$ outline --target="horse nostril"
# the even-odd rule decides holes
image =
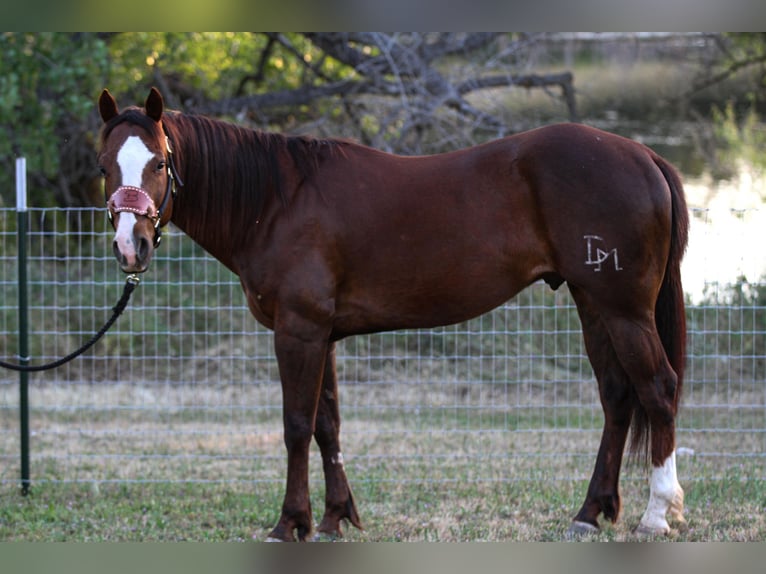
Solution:
[[[137,242],[137,259],[141,262],[145,262],[150,254],[150,250],[151,246],[149,241],[144,237],[140,237]]]
[[[126,264],[126,258],[120,250],[119,247],[117,240],[113,240],[113,251],[116,258],[119,264],[124,265]]]

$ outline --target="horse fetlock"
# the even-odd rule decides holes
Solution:
[[[337,537],[343,537],[343,530],[341,527],[341,522],[352,525],[360,530],[364,530],[357,511],[354,498],[350,488],[348,488],[348,496],[344,501],[338,504],[328,505],[321,522],[317,530],[322,533],[331,535]]]
[[[314,540],[324,540],[328,538],[336,539],[343,538],[344,534],[341,525],[341,520],[345,520],[332,516],[328,516],[326,513],[317,529],[317,533],[314,537]]]
[[[613,493],[599,497],[599,502],[604,518],[615,524],[619,517],[621,509],[621,501],[619,495],[615,493]]]
[[[649,504],[635,532],[640,535],[665,535],[669,534],[671,530],[668,522],[666,516],[679,523],[686,523],[683,514],[683,502],[684,494],[680,485],[676,484],[675,488],[658,490],[656,489],[651,492]]]
[[[668,513],[671,519],[681,524],[685,524],[686,520],[683,515],[684,505],[684,491],[678,484],[677,487],[669,501]]]
[[[659,483],[652,484],[651,494],[666,503],[669,508],[678,508],[683,509],[684,499],[684,492],[678,481],[665,484]]]
[[[293,516],[283,513],[283,515],[278,523],[268,536],[266,540],[275,541],[279,541],[292,542],[296,541],[296,533],[298,541],[306,541],[312,532],[312,523],[310,517],[310,513],[305,516]]]
[[[353,493],[349,486],[348,491],[348,498],[346,502],[346,505],[344,517],[350,521],[353,526],[360,530],[364,530],[364,528],[359,517]]]
[[[295,542],[296,539],[293,533],[292,529],[287,529],[283,528],[278,525],[269,534],[266,539],[267,542]]]

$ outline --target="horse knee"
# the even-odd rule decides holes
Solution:
[[[314,430],[313,426],[310,420],[302,416],[289,415],[284,417],[284,442],[288,450],[298,447],[306,446],[310,443]]]

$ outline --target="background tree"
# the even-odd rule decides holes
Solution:
[[[728,33],[713,36],[716,49],[699,67],[699,72],[688,92],[683,97],[690,101],[700,98],[711,98],[708,110],[713,122],[699,133],[700,147],[715,178],[725,179],[733,177],[742,168],[741,163],[746,162],[747,168],[760,172],[766,171],[766,131],[762,120],[766,115],[766,33]],[[738,82],[742,88],[734,91],[726,90],[727,85]],[[694,118],[703,120],[703,112],[693,111]],[[766,191],[761,195],[766,201]]]
[[[717,34],[712,36],[717,50],[710,53],[708,58],[702,62],[698,76],[690,90],[691,95],[709,88],[718,86],[742,73],[750,74],[751,89],[746,94],[747,99],[762,111],[766,111],[766,33],[735,33]]]
[[[574,120],[577,116],[572,73],[535,74],[518,72],[528,64],[529,49],[543,40],[543,36],[498,34],[418,33],[326,33],[292,34],[270,33],[266,34],[194,34],[181,39],[177,34],[145,37],[149,45],[140,46],[131,35],[129,49],[146,51],[152,66],[151,80],[167,95],[171,106],[287,131],[308,131],[338,135],[339,126],[346,135],[383,149],[404,153],[423,153],[475,142],[477,138],[501,136],[513,131],[513,127],[469,101],[469,96],[479,91],[501,87],[518,86],[550,90],[552,97],[560,99],[564,117]]]
[[[0,157],[0,205],[14,205],[15,157],[26,156],[29,175],[29,200],[31,205],[42,206],[58,205],[67,206],[85,204],[93,181],[93,144],[98,125],[93,114],[93,94],[104,84],[108,55],[105,44],[94,34],[20,33],[1,33],[0,39]]]

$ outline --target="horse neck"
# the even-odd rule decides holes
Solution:
[[[283,155],[287,153],[281,146],[271,145],[279,141],[275,138],[219,121],[178,114],[169,117],[168,128],[176,151],[179,174],[184,184],[174,201],[172,221],[196,242],[231,269],[233,255],[247,242],[253,224],[264,214],[274,211],[273,203],[282,199],[283,184],[279,166],[284,164]]]

